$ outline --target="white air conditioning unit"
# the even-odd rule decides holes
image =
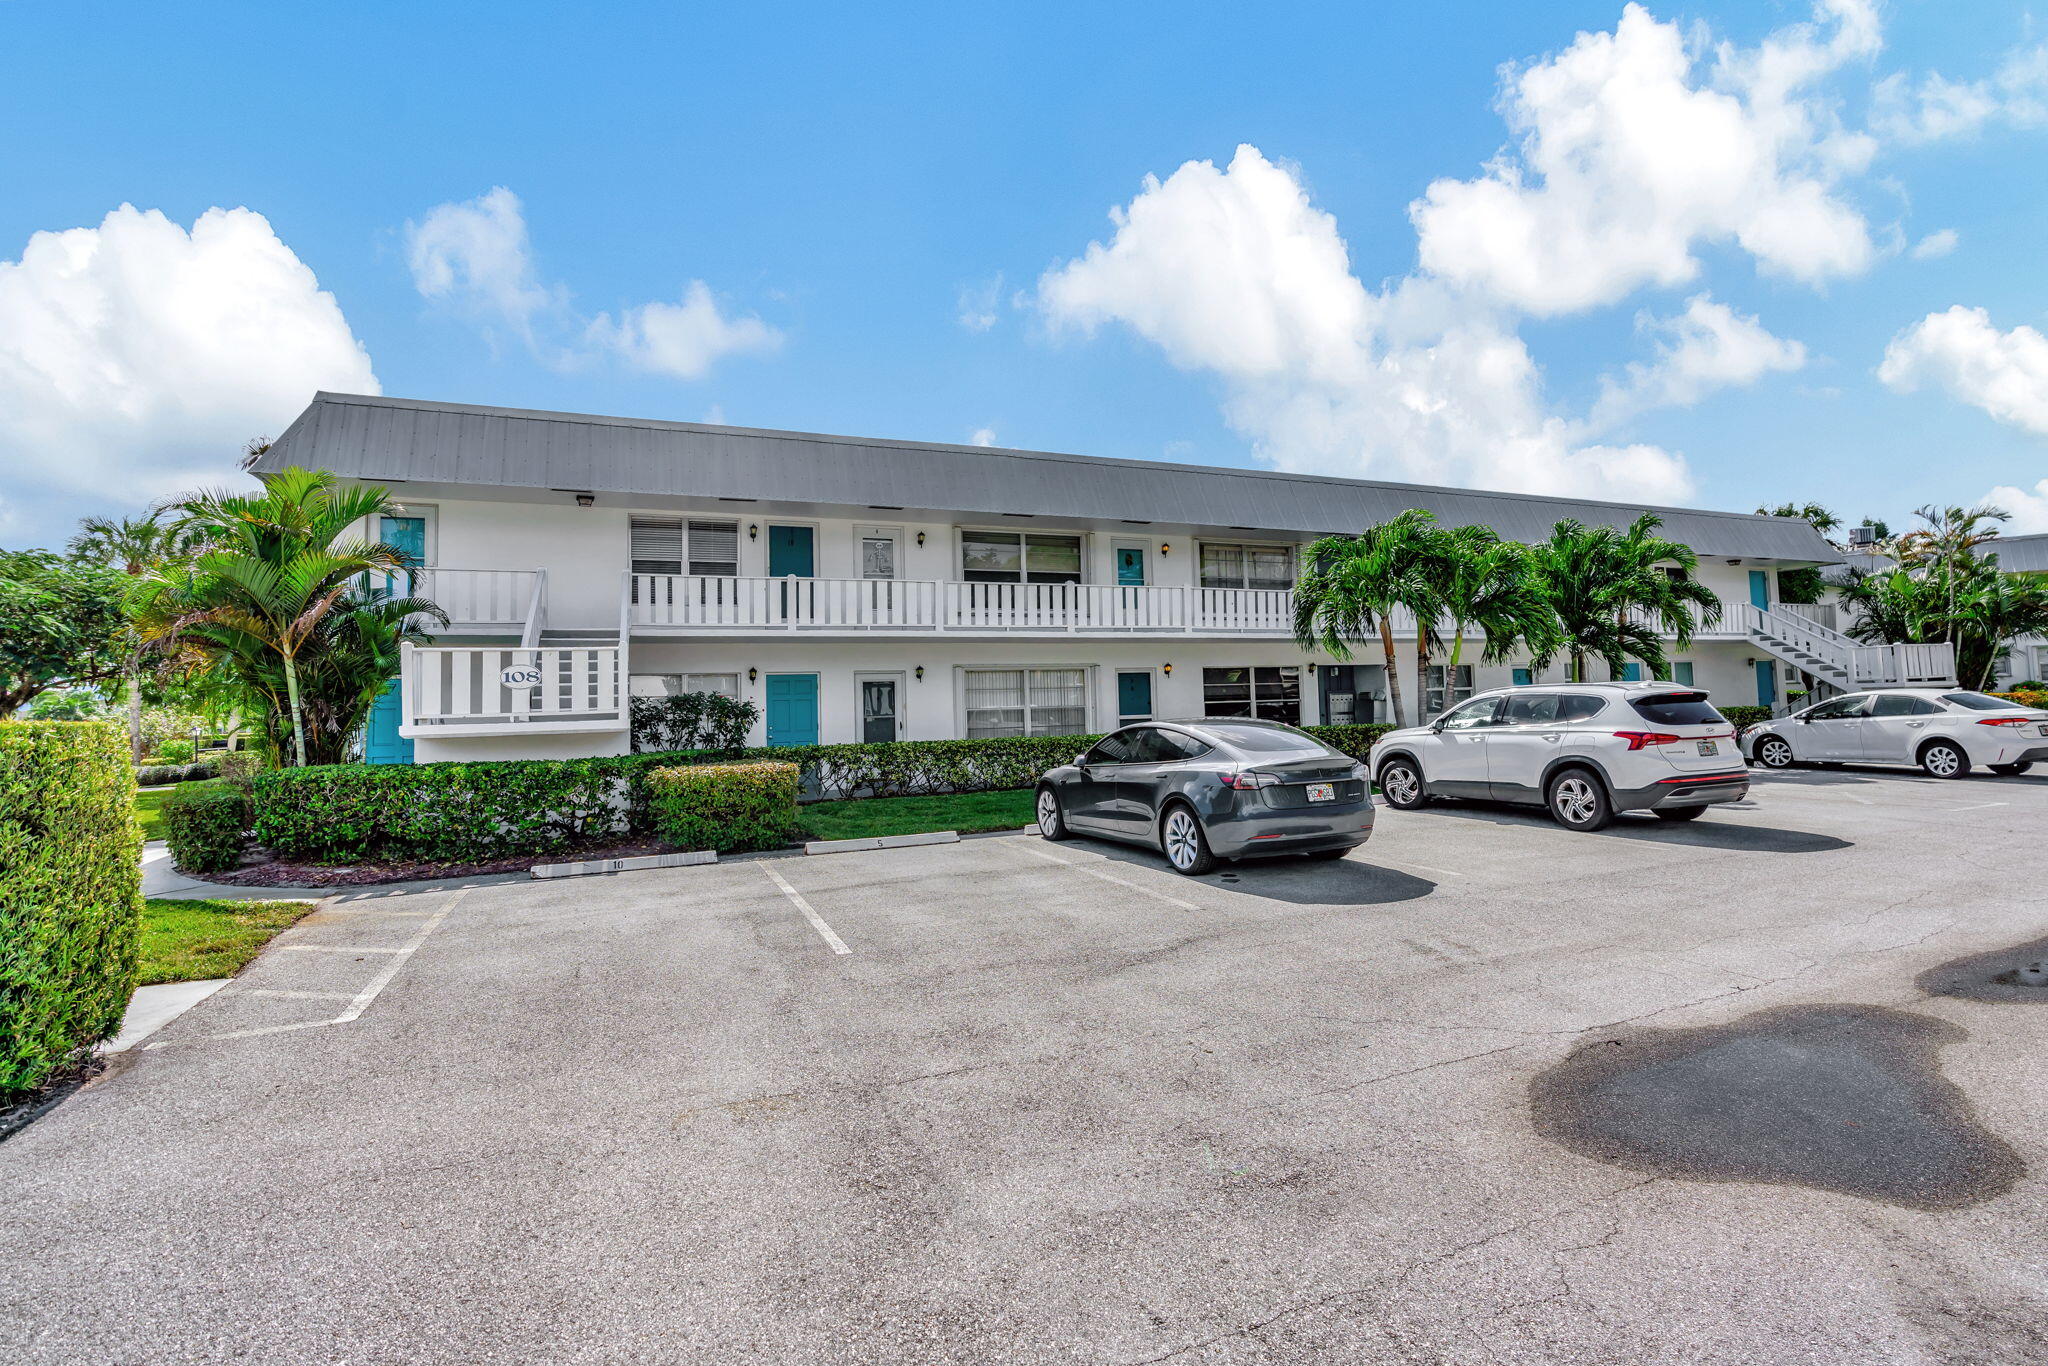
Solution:
[[[1870,525],[1860,525],[1850,528],[1848,535],[1848,548],[1853,549],[1867,549],[1875,546],[1877,542],[1875,528]]]

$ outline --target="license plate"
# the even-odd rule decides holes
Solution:
[[[2043,737],[2048,737],[2048,723],[2044,723],[2039,728],[2039,732]]]
[[[1336,800],[1336,788],[1334,784],[1309,784],[1306,790],[1307,800],[1312,803],[1319,802],[1327,802]]]
[[[1711,740],[1702,740],[1698,742],[1698,753],[1704,756],[1713,755],[1718,752],[1717,741]]]

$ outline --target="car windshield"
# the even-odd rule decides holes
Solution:
[[[1942,701],[1970,710],[1980,711],[2023,710],[2022,705],[2011,700],[1994,697],[1976,691],[1960,691],[1942,695]]]
[[[1261,753],[1312,752],[1334,752],[1313,737],[1295,730],[1278,727],[1220,724],[1210,721],[1204,728],[1222,742],[1238,750]]]
[[[1725,720],[1709,702],[1704,691],[1660,694],[1630,699],[1633,709],[1645,720],[1656,725],[1711,725],[1724,724]]]

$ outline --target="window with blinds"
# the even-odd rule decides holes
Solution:
[[[1079,583],[1082,579],[1082,538],[1076,535],[1042,534],[970,530],[962,533],[962,577],[969,582]]]
[[[630,524],[632,571],[637,574],[684,574],[711,576],[737,576],[738,526],[736,522],[633,517]]]
[[[1246,668],[1207,668],[1203,669],[1204,715],[1210,717],[1254,717],[1297,725],[1301,724],[1301,671],[1298,666],[1262,666]]]
[[[1293,557],[1290,547],[1259,545],[1203,542],[1200,547],[1200,586],[1217,588],[1292,589],[1294,582]]]
[[[969,670],[964,674],[967,738],[984,738],[1078,734],[1086,731],[1086,669],[1058,669]]]

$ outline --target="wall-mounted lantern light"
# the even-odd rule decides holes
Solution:
[[[1173,666],[1170,662],[1163,665],[1163,673],[1167,676],[1171,676],[1173,670]]]
[[[1307,666],[1308,673],[1312,676],[1316,674],[1318,666],[1316,662],[1310,661]]]
[[[924,547],[926,540],[926,532],[921,530],[916,533],[916,542],[919,547]]]
[[[748,536],[750,541],[758,539],[759,529],[758,524],[749,524],[748,531]]]
[[[594,495],[589,493],[580,493],[576,495],[576,504],[580,507],[591,507],[594,503]]]
[[[1160,553],[1163,557],[1170,554],[1170,543],[1162,542],[1160,548]]]
[[[915,678],[920,681],[923,679],[925,672],[924,666],[920,665],[915,667],[914,674]]]
[[[750,684],[757,682],[759,674],[758,668],[754,667],[750,667],[747,672],[747,677]]]

